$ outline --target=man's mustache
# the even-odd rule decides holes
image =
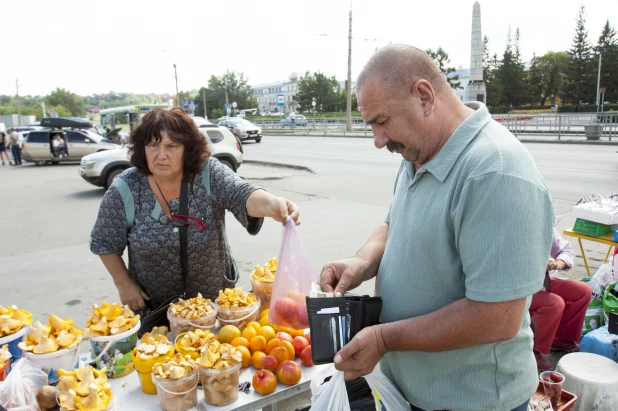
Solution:
[[[401,150],[406,147],[402,144],[391,140],[387,143],[386,147],[390,152],[394,153],[398,151],[399,150]]]

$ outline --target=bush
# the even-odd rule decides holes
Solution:
[[[558,112],[561,113],[597,113],[597,105],[569,105],[567,106],[562,106],[558,108]],[[608,105],[604,105],[603,110],[605,112],[618,110],[618,104],[610,104]]]

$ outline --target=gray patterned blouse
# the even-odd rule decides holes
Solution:
[[[146,176],[135,168],[128,169],[119,176],[129,185],[135,204],[135,217],[133,225],[129,225],[121,195],[115,186],[110,187],[103,198],[95,225],[91,234],[90,247],[92,252],[98,255],[113,254],[122,255],[127,245],[129,254],[129,273],[131,278],[144,289],[151,299],[150,307],[157,307],[170,297],[186,292],[187,297],[195,297],[199,291],[205,298],[216,299],[219,290],[234,285],[233,261],[229,252],[225,229],[225,211],[229,210],[251,235],[258,234],[264,219],[247,216],[246,203],[250,194],[259,188],[246,182],[215,158],[210,159],[210,186],[213,197],[208,195],[199,173],[189,184],[189,215],[204,219],[207,227],[201,232],[188,231],[187,258],[188,262],[186,287],[183,291],[182,271],[180,260],[180,244],[178,231],[160,208]],[[172,213],[179,213],[179,198],[167,202]]]

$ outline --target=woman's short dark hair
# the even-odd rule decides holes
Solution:
[[[184,145],[184,158],[183,177],[190,178],[201,172],[204,162],[210,154],[206,138],[198,129],[194,121],[181,109],[175,108],[170,110],[160,109],[155,109],[147,113],[132,132],[130,138],[131,147],[130,151],[132,164],[143,173],[147,175],[152,174],[148,167],[145,151],[145,147],[153,140],[157,143],[161,141],[161,133],[166,130],[171,140]]]

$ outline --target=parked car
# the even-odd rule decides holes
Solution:
[[[242,118],[235,117],[219,122],[218,126],[227,128],[236,136],[242,140],[254,140],[258,143],[261,142],[262,136],[262,132],[261,128],[255,125],[249,121]]]
[[[88,155],[82,158],[79,170],[79,175],[88,182],[96,186],[108,188],[113,182],[115,178],[125,170],[131,167],[128,147],[113,150],[109,150]],[[243,160],[241,150],[242,146],[237,139],[228,129],[211,124],[199,127],[200,131],[208,140],[212,155],[222,163],[236,172]]]
[[[208,125],[212,124],[212,123],[203,117],[195,116],[193,116],[191,117],[198,127],[202,125]]]
[[[295,118],[295,125],[298,126],[307,126],[308,122],[306,117],[302,115],[296,113]],[[289,117],[283,117],[280,122],[282,126],[290,126],[290,121]]]
[[[62,162],[70,162],[79,161],[84,156],[92,153],[119,148],[119,146],[108,141],[98,134],[88,130],[92,125],[88,122],[80,119],[70,118],[45,118],[41,120],[41,128],[29,131],[24,138],[24,143],[22,151],[22,157],[24,161],[34,162],[37,165],[44,165],[49,163],[56,164]],[[54,151],[52,140],[56,135],[61,135],[67,150],[66,156],[59,157]]]

